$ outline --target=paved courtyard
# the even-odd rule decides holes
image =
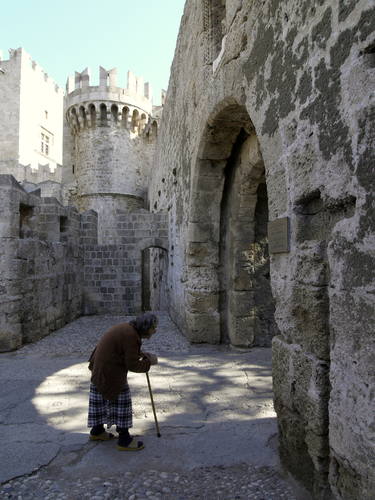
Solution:
[[[145,374],[130,374],[129,381],[133,397],[134,421],[133,434],[141,435],[147,447],[136,454],[116,451],[116,442],[89,443],[86,423],[89,377],[86,360],[101,334],[111,325],[126,320],[126,317],[100,316],[82,317],[38,342],[14,352],[0,355],[0,428],[2,445],[0,449],[0,498],[77,499],[137,499],[156,498],[180,500],[185,499],[283,499],[306,498],[301,492],[297,493],[281,474],[277,453],[277,425],[272,403],[271,368],[271,349],[258,348],[245,352],[235,351],[226,346],[190,345],[166,314],[160,314],[160,322],[157,335],[144,343],[144,350],[157,353],[160,364],[151,368],[150,377],[161,434],[159,439],[156,434]]]

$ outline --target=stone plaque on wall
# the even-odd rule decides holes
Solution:
[[[268,222],[268,235],[269,253],[284,253],[290,251],[289,244],[289,217],[284,217]]]

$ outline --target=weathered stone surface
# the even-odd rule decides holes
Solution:
[[[189,311],[186,314],[186,319],[188,330],[188,339],[192,342],[201,343],[203,338],[205,342],[215,344],[220,343],[220,317],[217,312],[195,313]]]
[[[219,262],[219,250],[217,245],[210,243],[190,242],[187,251],[187,261],[188,265],[200,267],[205,266],[217,266]]]
[[[255,332],[256,318],[251,315],[245,315],[250,312],[247,310],[246,312],[238,316],[234,315],[235,311],[231,311],[228,315],[228,330],[229,338],[231,345],[237,347],[241,347],[248,348],[252,346],[254,342],[255,336]]]
[[[290,411],[294,411],[302,417],[308,429],[313,431],[316,435],[321,435],[327,432],[328,420],[328,415],[327,402],[329,394],[329,390],[327,384],[328,364],[311,355],[306,355],[299,345],[288,344],[282,341],[279,337],[275,337],[273,341],[273,367],[275,399],[275,406],[281,405],[287,407]]]
[[[10,184],[8,176],[0,176],[1,195],[2,205],[7,208],[8,229],[0,233],[1,254],[0,269],[0,287],[3,291],[1,305],[2,310],[0,350],[4,351],[16,349],[24,343],[37,340],[81,314],[82,279],[81,281],[82,254],[79,248],[79,215],[74,209],[61,206],[54,198],[41,198],[32,194],[28,194],[13,180]],[[9,222],[13,233],[9,234]]]
[[[216,311],[218,307],[219,299],[219,294],[215,293],[206,293],[203,291],[186,291],[186,305],[189,311],[193,313],[200,313],[205,312]]]
[[[263,310],[259,323],[276,315],[273,330],[281,335],[274,345],[275,361],[275,395],[284,452],[292,469],[310,486],[318,499],[327,495],[329,456],[338,463],[330,481],[338,498],[356,498],[345,477],[347,464],[353,467],[356,487],[364,499],[374,481],[368,470],[371,428],[368,395],[363,389],[372,378],[368,353],[370,331],[374,330],[373,273],[373,202],[373,155],[369,146],[373,141],[374,120],[370,88],[374,83],[371,65],[373,38],[370,27],[375,12],[366,1],[335,4],[323,2],[313,6],[304,0],[292,3],[274,1],[242,3],[233,0],[223,3],[210,22],[210,3],[187,2],[176,50],[151,181],[150,202],[170,211],[174,250],[179,256],[179,265],[170,270],[175,292],[171,297],[171,309],[189,337],[191,325],[184,310],[185,290],[204,290],[206,294],[221,292],[217,313],[221,318],[222,339],[229,341],[229,322],[235,323],[237,302],[229,299],[233,290],[241,292],[254,291],[257,312],[269,301],[269,309]],[[290,253],[271,255],[269,269],[261,267],[268,261],[262,238],[255,242],[257,232],[251,225],[261,218],[254,211],[254,198],[260,178],[250,174],[255,163],[267,183],[268,220],[286,217],[290,219]],[[189,260],[192,243],[219,245],[219,263],[202,258],[195,269]],[[351,412],[346,406],[346,386],[354,385],[358,395]],[[215,175],[217,185],[204,183],[204,175]],[[272,290],[271,300],[264,298],[267,278]],[[332,387],[329,426],[328,407],[330,383]],[[259,144],[259,152],[249,146],[249,140]],[[207,340],[205,329],[200,327],[201,341]],[[348,369],[355,351],[355,369]],[[254,333],[250,322],[247,327],[249,339]],[[161,186],[168,191],[158,196]],[[250,237],[239,238],[241,231]]]
[[[234,316],[247,316],[253,308],[254,302],[254,291],[231,291],[229,295],[230,308]]]

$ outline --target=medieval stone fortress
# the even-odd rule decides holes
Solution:
[[[129,72],[126,86],[117,86],[116,71],[100,68],[99,86],[91,86],[89,69],[74,75],[63,92],[23,49],[11,50],[8,59],[0,60],[0,243],[0,351],[11,351],[48,334],[82,315],[138,313],[142,310],[166,310],[188,340],[195,343],[228,344],[235,349],[272,346],[273,391],[279,431],[280,456],[284,467],[318,499],[371,499],[375,488],[374,369],[375,319],[374,156],[375,6],[371,0],[309,1],[186,0],[164,106],[153,107],[151,86]]]

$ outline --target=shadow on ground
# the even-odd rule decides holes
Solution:
[[[241,463],[278,467],[278,459],[275,447],[277,428],[272,402],[270,349],[259,348],[246,352],[236,352],[220,347],[199,346],[182,350],[183,340],[177,346],[183,353],[165,349],[172,328],[165,319],[159,334],[159,343],[153,341],[152,348],[159,356],[160,363],[151,369],[150,376],[162,437],[157,439],[145,374],[130,374],[129,381],[133,396],[134,424],[133,433],[143,435],[146,446],[144,451],[134,454],[119,453],[114,442],[96,444],[88,442],[86,422],[89,379],[87,364],[88,352],[75,356],[73,351],[64,356],[63,344],[69,345],[73,342],[64,328],[50,338],[50,353],[47,338],[22,352],[0,355],[1,366],[0,407],[1,423],[0,482],[26,474],[48,465],[55,477],[74,474],[89,477],[97,472],[113,474],[148,468],[177,471],[191,470],[196,467],[225,466]],[[86,331],[81,317],[79,329],[83,344],[95,345],[98,334]],[[54,342],[60,346],[58,351],[53,346]],[[145,350],[151,350],[150,346],[145,346]]]

